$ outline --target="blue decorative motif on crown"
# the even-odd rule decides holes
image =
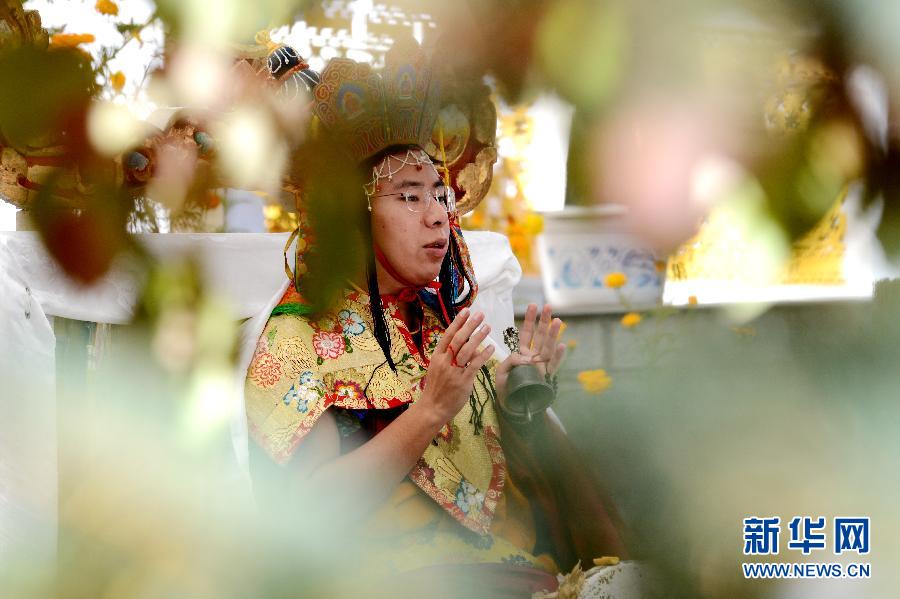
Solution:
[[[364,90],[358,85],[350,83],[343,84],[338,92],[338,105],[344,117],[349,120],[353,120],[358,117],[363,113],[364,105]]]
[[[390,146],[401,145],[425,147],[431,140],[440,102],[440,89],[430,59],[418,44],[397,43],[386,55],[384,69],[380,75],[369,66],[346,58],[334,58],[326,66],[314,91],[315,99],[314,112],[328,131],[356,162],[361,162]]]

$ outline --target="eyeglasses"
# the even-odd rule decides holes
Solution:
[[[428,209],[431,200],[437,202],[439,206],[450,214],[456,212],[455,195],[452,187],[442,187],[422,193],[402,192],[374,195],[370,198],[394,196],[400,196],[405,202],[407,209],[411,212],[416,213],[420,213]]]

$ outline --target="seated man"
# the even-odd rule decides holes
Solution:
[[[496,406],[505,399],[507,378],[513,365],[531,365],[547,376],[556,373],[565,349],[558,339],[562,324],[548,309],[529,308],[520,335],[522,347],[500,363],[492,357],[494,346],[483,344],[489,332],[482,314],[469,311],[477,289],[465,242],[458,224],[453,191],[425,151],[434,127],[436,94],[423,60],[400,64],[390,55],[383,78],[348,59],[335,59],[326,67],[314,92],[319,134],[344,150],[360,172],[359,196],[341,198],[351,223],[360,212],[369,269],[356,281],[349,281],[335,306],[313,314],[304,296],[306,237],[294,270],[295,281],[272,313],[259,339],[246,379],[245,396],[249,429],[256,446],[250,466],[263,512],[287,504],[316,505],[314,517],[339,521],[366,544],[354,568],[362,580],[382,579],[375,587],[413,596],[444,590],[451,596],[466,594],[529,596],[535,591],[555,589],[558,569],[570,569],[578,559],[625,554],[616,523],[562,434],[544,414],[524,430],[504,421]],[[308,178],[328,174],[306,172]]]

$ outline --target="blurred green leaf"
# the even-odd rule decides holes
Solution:
[[[93,71],[87,56],[74,49],[47,50],[28,46],[6,50],[0,56],[0,77],[4,90],[0,98],[0,134],[12,145],[22,149],[66,143],[68,137],[82,135],[74,128],[80,120],[72,116],[83,113],[96,88]]]
[[[207,2],[200,0],[159,0],[156,4],[158,14],[173,38],[183,41],[207,43],[221,43],[225,45],[229,43],[251,41],[258,32],[293,23],[302,13],[303,9],[315,2],[311,0],[266,0],[250,3],[239,0],[220,0],[213,9]],[[216,14],[215,18],[209,18],[208,10],[214,10]]]
[[[327,309],[337,296],[338,292],[346,287],[348,280],[361,281],[360,276],[364,273],[371,246],[362,170],[346,158],[341,149],[323,141],[311,141],[304,144],[297,153],[294,169],[303,190],[302,196],[314,237],[311,250],[306,253],[305,260],[308,271],[300,280],[300,291],[316,312]]]
[[[846,114],[816,121],[809,130],[790,140],[757,164],[755,170],[768,199],[770,211],[791,239],[796,239],[814,227],[837,200],[847,184],[863,175],[864,164],[869,158],[861,131],[856,125],[855,118],[847,118]]]
[[[565,0],[553,4],[542,20],[538,29],[537,42],[538,60],[544,71],[544,75],[564,97],[580,107],[590,110],[598,110],[614,91],[622,76],[626,64],[625,48],[628,34],[624,8],[616,1]]]

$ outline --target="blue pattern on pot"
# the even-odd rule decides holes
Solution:
[[[622,207],[604,206],[591,209],[568,209],[561,212],[545,214],[545,231],[537,239],[545,299],[556,308],[585,308],[591,311],[615,311],[623,309],[644,309],[661,303],[665,273],[657,270],[658,256],[630,234],[622,216]],[[627,283],[620,289],[608,288],[605,283],[605,277],[612,272],[621,272],[627,276]],[[627,306],[621,301],[625,298]]]
[[[626,287],[643,288],[649,287],[661,288],[663,282],[656,268],[656,258],[651,251],[607,245],[596,244],[581,248],[566,248],[559,250],[550,246],[547,251],[548,257],[557,264],[551,285],[556,289],[605,288],[604,279],[607,274],[614,272],[624,272],[629,279]]]

